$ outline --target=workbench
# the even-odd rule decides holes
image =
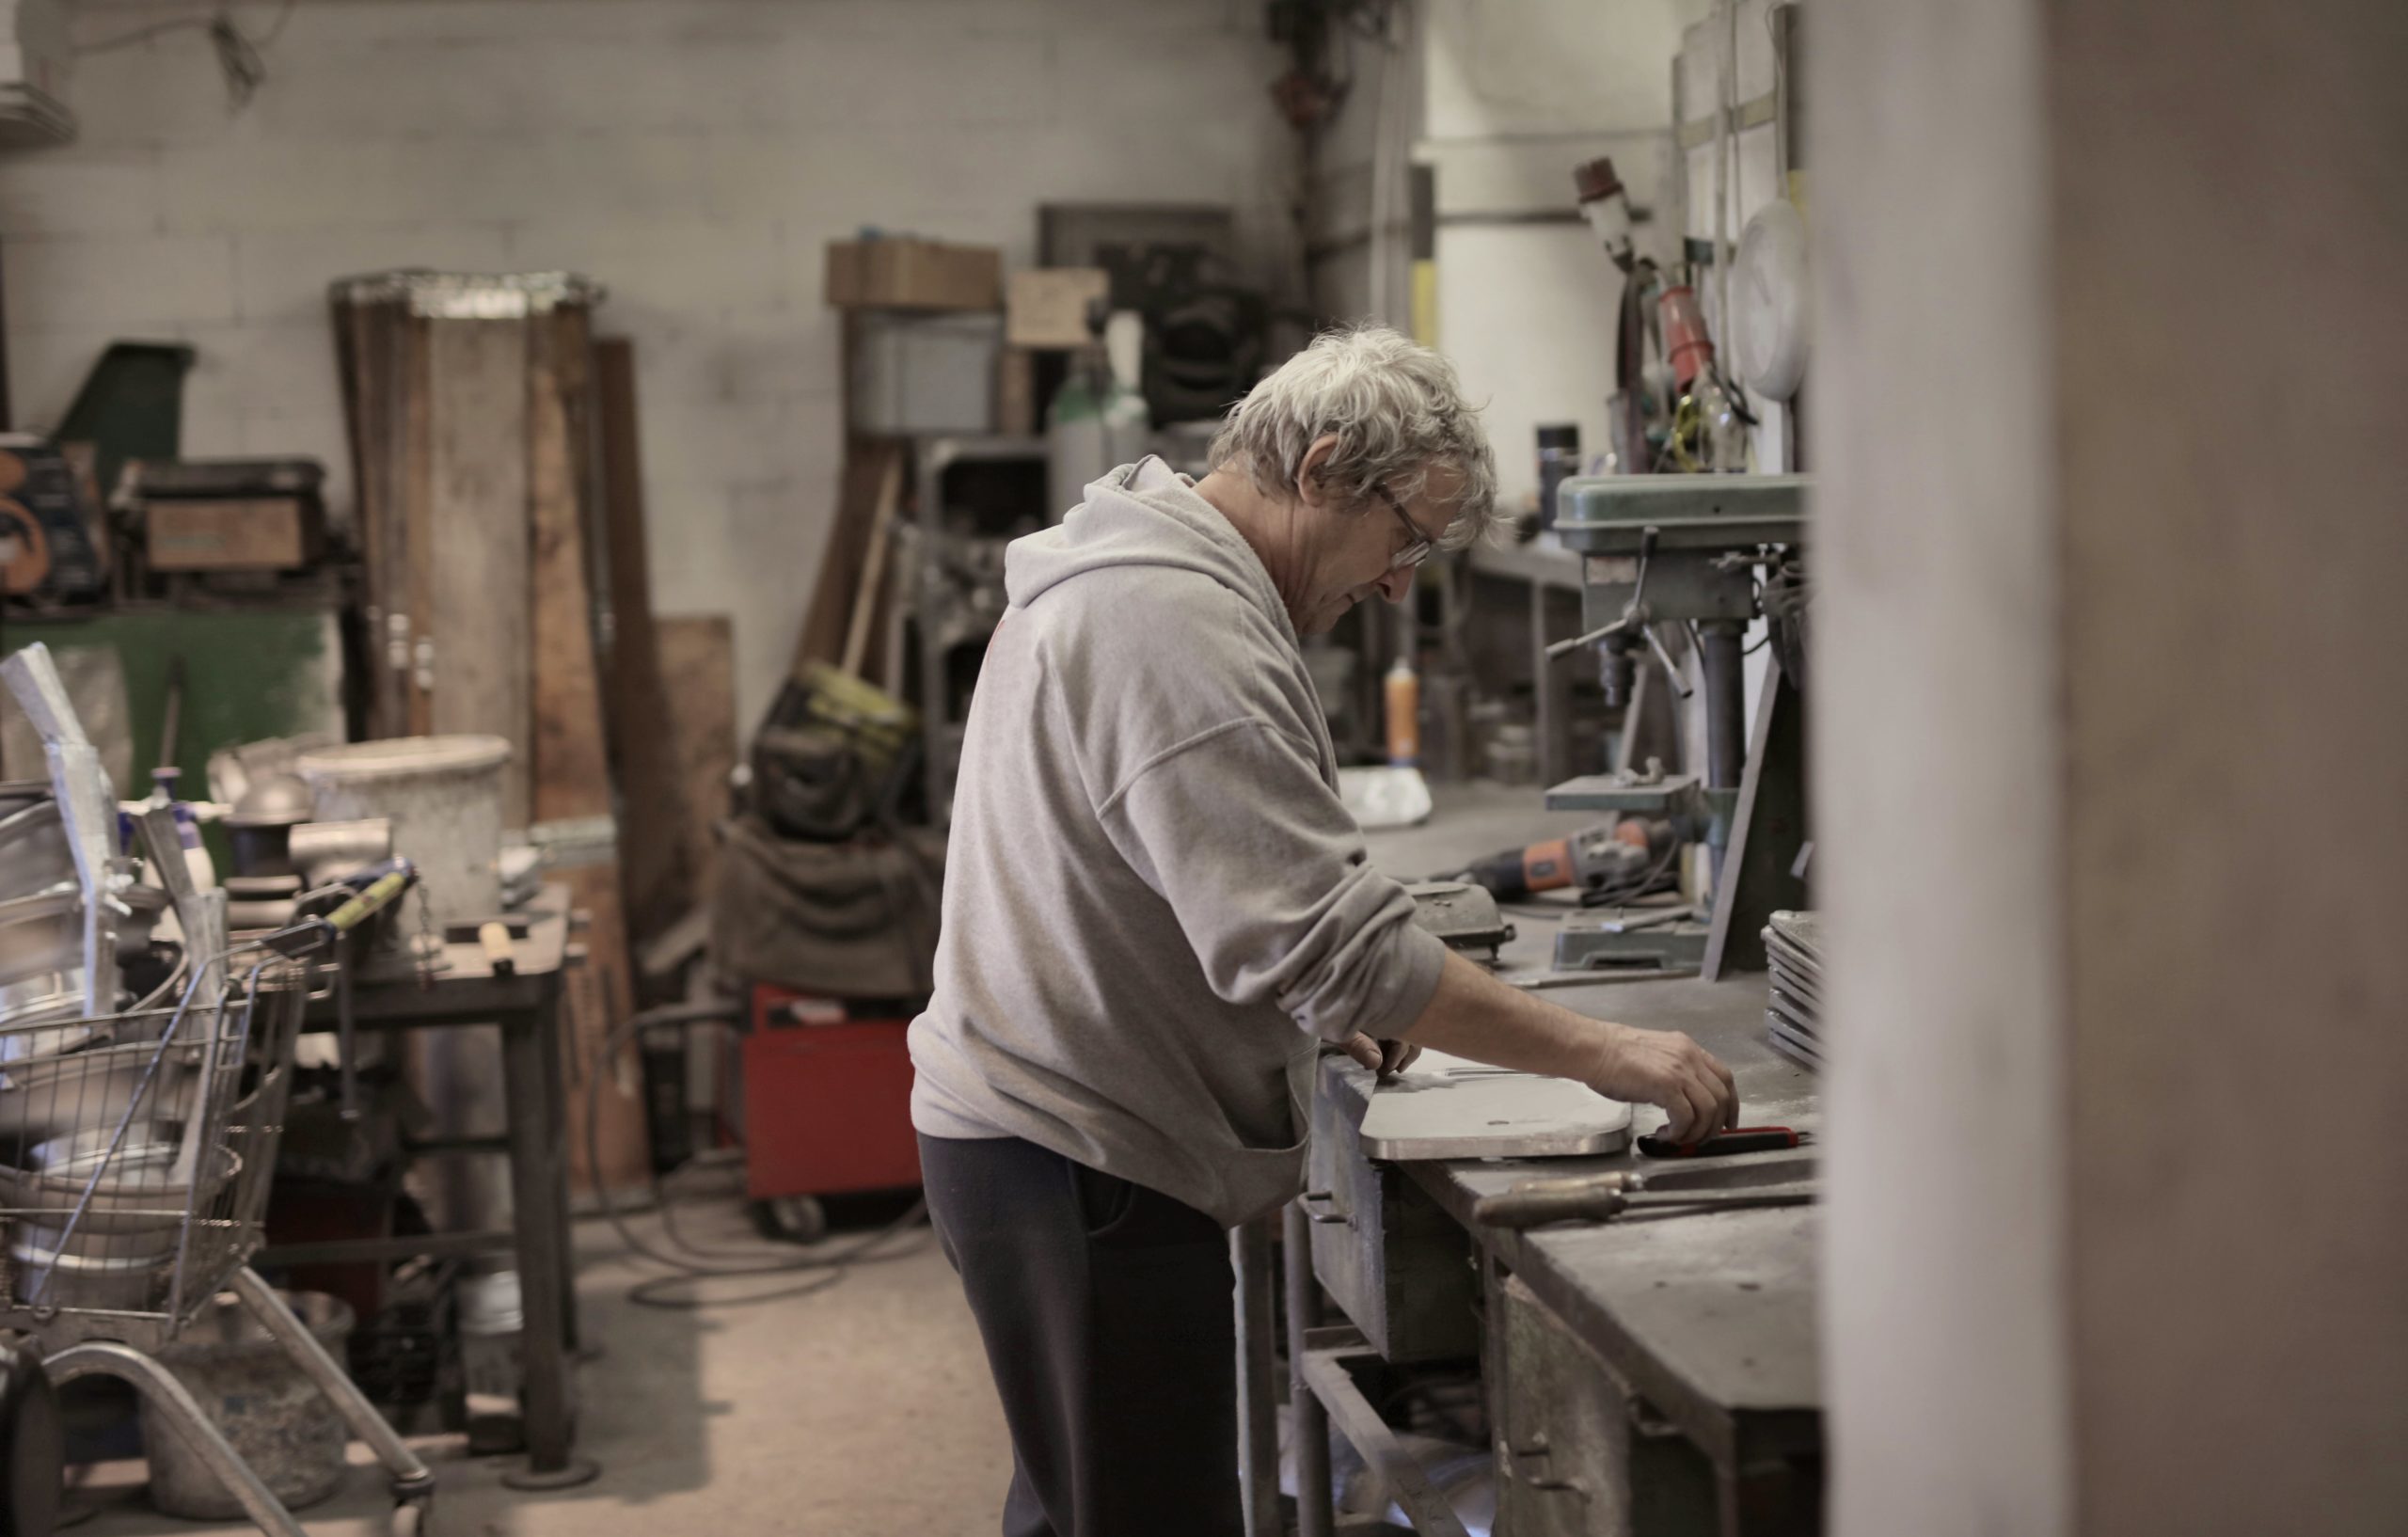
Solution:
[[[1287,1214],[1291,1391],[1298,1414],[1300,1531],[1307,1537],[1331,1532],[1317,1405],[1388,1480],[1419,1530],[1452,1535],[1463,1529],[1419,1480],[1428,1519],[1413,1507],[1417,1470],[1389,1465],[1397,1451],[1353,1382],[1372,1356],[1424,1361],[1476,1353],[1481,1362],[1495,1436],[1502,1529],[1515,1537],[1580,1532],[1793,1533],[1818,1530],[1821,1455],[1817,1345],[1817,1207],[1626,1214],[1609,1223],[1509,1231],[1477,1223],[1474,1203],[1525,1180],[1647,1167],[1657,1182],[1726,1189],[1795,1178],[1812,1166],[1812,1146],[1798,1151],[1672,1165],[1624,1153],[1600,1158],[1375,1164],[1356,1172],[1357,1189],[1298,1204]],[[1592,1017],[1687,1033],[1734,1070],[1746,1122],[1819,1130],[1815,1078],[1772,1051],[1766,1038],[1766,978],[1743,974],[1716,984],[1686,978],[1548,988],[1541,996]],[[1585,818],[1540,811],[1529,790],[1442,791],[1430,823],[1368,839],[1373,862],[1402,879],[1426,877],[1496,849],[1572,830]],[[1348,1143],[1368,1104],[1372,1076],[1347,1058],[1324,1056],[1317,1081],[1312,1182],[1345,1181]],[[1530,974],[1549,968],[1556,920],[1517,909],[1499,974]],[[1352,1307],[1325,1327],[1309,1315],[1320,1291],[1298,1273],[1310,1253],[1313,1277]],[[1638,1133],[1660,1123],[1661,1112],[1640,1106]],[[1383,1271],[1386,1290],[1368,1288],[1363,1270]],[[1263,1381],[1259,1358],[1241,1380]]]
[[[561,1048],[561,1008],[571,953],[569,896],[564,887],[547,886],[527,906],[506,916],[513,934],[511,967],[498,973],[472,934],[447,930],[440,963],[428,974],[364,965],[352,986],[351,1008],[356,1030],[392,1031],[498,1025],[502,1040],[503,1092],[512,1203],[510,1228],[283,1245],[263,1251],[257,1262],[265,1266],[363,1260],[386,1263],[420,1255],[449,1258],[491,1254],[509,1255],[520,1276],[523,1317],[521,1358],[527,1467],[504,1476],[515,1487],[560,1487],[594,1477],[593,1465],[573,1457],[574,1413],[570,1375],[577,1328],[567,1184],[565,1092]],[[330,1032],[338,1029],[340,1000],[335,988],[321,988],[309,1005],[304,1032]]]

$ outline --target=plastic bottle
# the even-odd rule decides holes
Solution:
[[[1419,681],[1408,655],[1401,653],[1385,678],[1386,733],[1389,764],[1402,767],[1417,765],[1420,754],[1419,727]]]
[[[1103,324],[1101,342],[1079,355],[1047,407],[1050,515],[1055,519],[1085,499],[1085,487],[1118,467],[1143,458],[1150,434],[1149,415],[1137,383],[1142,364],[1144,335],[1142,317],[1133,311],[1114,312]]]
[[[196,891],[209,891],[216,888],[217,881],[213,860],[202,840],[196,816],[189,802],[177,801],[172,808],[184,862]]]
[[[1691,382],[1690,394],[1698,414],[1701,467],[1713,473],[1744,473],[1748,467],[1749,434],[1725,388],[1712,369],[1702,370]]]

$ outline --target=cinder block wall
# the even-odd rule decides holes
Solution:
[[[82,134],[65,149],[0,151],[0,267],[16,424],[55,423],[98,351],[114,338],[178,338],[199,349],[186,392],[184,447],[193,455],[306,453],[326,461],[346,512],[349,476],[324,286],[337,276],[408,263],[464,269],[571,268],[608,285],[601,327],[637,341],[655,602],[663,612],[730,612],[736,620],[739,709],[749,723],[773,692],[812,581],[834,488],[839,415],[836,325],[819,300],[823,245],[863,224],[1002,246],[1013,263],[1035,260],[1036,205],[1048,200],[1210,201],[1236,205],[1263,282],[1292,291],[1291,146],[1266,96],[1281,63],[1250,0],[302,0],[263,54],[268,78],[246,108],[232,107],[209,43],[190,28],[78,58],[69,93]],[[89,45],[203,7],[87,2],[75,8],[78,40]],[[265,5],[238,8],[255,36],[276,17]]]

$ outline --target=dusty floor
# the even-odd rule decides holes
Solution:
[[[602,1464],[602,1477],[577,1491],[519,1495],[499,1483],[512,1459],[468,1459],[457,1439],[420,1443],[440,1480],[433,1531],[446,1537],[800,1534],[911,1534],[915,1537],[991,1537],[1009,1474],[1009,1449],[973,1323],[953,1276],[924,1229],[900,1243],[905,1258],[850,1270],[841,1282],[816,1294],[697,1313],[662,1311],[630,1304],[627,1285],[657,1270],[634,1263],[606,1223],[578,1224],[583,1323],[602,1352],[580,1370],[580,1451]],[[71,1501],[100,1505],[100,1513],[70,1529],[83,1537],[251,1529],[200,1526],[152,1513],[142,1497],[142,1464],[103,1464]],[[388,1530],[382,1477],[355,1444],[355,1466],[338,1497],[298,1513],[310,1533],[352,1537]],[[680,1224],[696,1242],[756,1248],[732,1202],[701,1206]],[[718,1285],[722,1293],[775,1282]]]

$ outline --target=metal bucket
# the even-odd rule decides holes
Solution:
[[[83,964],[83,906],[79,890],[70,888],[0,901],[0,983],[14,983],[36,977],[60,975]]]
[[[311,752],[297,759],[297,768],[312,786],[320,819],[390,818],[393,848],[417,864],[429,910],[436,923],[490,918],[501,911],[499,859],[502,827],[502,769],[510,755],[509,743],[495,736],[448,736],[373,740]]]
[[[159,1359],[180,1379],[241,1457],[288,1508],[296,1510],[333,1495],[342,1480],[347,1427],[336,1408],[232,1292],[216,1295],[179,1337],[157,1353]],[[141,1417],[153,1506],[165,1513],[193,1519],[231,1520],[245,1513],[218,1476],[145,1398]],[[342,1301],[321,1292],[282,1293],[315,1339],[338,1361],[344,1359],[355,1315]]]
[[[430,915],[436,924],[490,919],[503,907],[499,864],[503,819],[502,777],[510,744],[496,736],[447,736],[369,741],[304,753],[296,766],[312,785],[320,818],[390,818],[393,851],[417,863]],[[491,1026],[429,1032],[414,1043],[417,1058],[416,1085],[436,1113],[435,1132],[444,1137],[499,1135],[506,1128],[500,1095],[502,1066],[499,1033]],[[425,1196],[430,1217],[439,1232],[508,1226],[512,1211],[506,1165],[496,1159],[462,1158],[440,1160],[439,1179]],[[415,927],[411,914],[399,927]]]
[[[55,801],[45,797],[38,800],[0,800],[0,899],[15,898],[78,882],[78,874]]]
[[[0,1062],[24,1060],[69,1053],[97,1038],[100,1032],[87,1022],[83,990],[84,969],[80,965],[60,976],[40,977],[0,986]]]
[[[99,1140],[99,1146],[84,1145],[38,1171],[0,1165],[0,1204],[25,1213],[16,1221],[44,1228],[64,1228],[70,1216],[82,1208],[74,1228],[85,1233],[129,1234],[182,1228],[190,1210],[214,1198],[241,1169],[242,1160],[230,1148],[221,1145],[205,1149],[198,1193],[174,1178],[173,1169],[181,1147],[172,1143],[150,1143],[105,1157],[104,1145],[114,1127],[87,1134]],[[39,1163],[55,1144],[45,1144],[34,1153]],[[96,1167],[106,1170],[95,1186],[91,1178]]]
[[[19,1304],[78,1310],[115,1312],[154,1312],[167,1291],[178,1233],[168,1228],[153,1233],[135,1235],[91,1234],[79,1229],[63,1249],[45,1248],[28,1229],[13,1234],[8,1246],[12,1296]]]
[[[139,1121],[182,1121],[188,1115],[202,1043],[171,1043],[163,1051],[156,1042],[139,1040],[27,1058],[0,1061],[0,1143],[30,1148],[93,1128],[107,1135],[133,1107]]]

